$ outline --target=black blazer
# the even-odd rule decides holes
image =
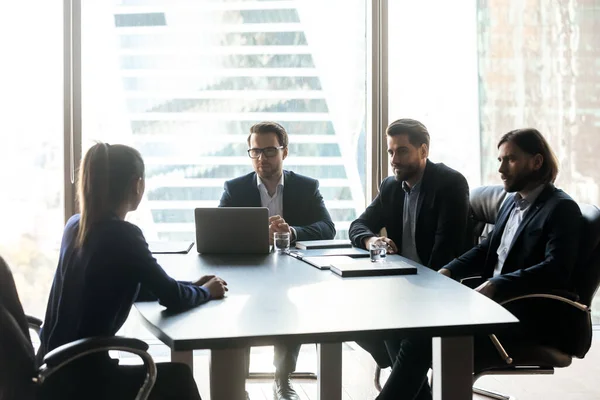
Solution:
[[[317,180],[288,171],[284,170],[283,209],[283,219],[296,230],[296,241],[334,239],[336,232],[335,227],[318,188],[319,184]],[[225,182],[224,189],[220,202],[219,207],[261,207],[260,194],[257,185],[257,177],[254,172]]]
[[[417,253],[423,264],[433,269],[437,270],[465,251],[468,239],[467,228],[469,205],[469,186],[463,175],[441,163],[435,164],[428,160],[421,183],[418,201],[415,237]],[[381,183],[378,195],[361,216],[350,225],[349,235],[354,246],[363,247],[363,239],[374,236],[383,228],[386,228],[387,236],[393,240],[400,250],[402,244],[404,193],[402,184],[393,177],[388,177]]]
[[[489,279],[496,287],[499,297],[511,296],[540,291],[559,289],[568,289],[570,276],[576,262],[581,220],[581,214],[578,204],[568,195],[550,183],[542,191],[525,215],[517,230],[500,275],[492,278],[497,261],[497,250],[500,244],[503,232],[510,215],[515,206],[514,195],[508,197],[500,209],[494,230],[486,239],[463,255],[446,266],[452,273],[452,278],[459,279],[469,276],[481,275],[485,279]]]
[[[187,282],[179,282],[168,276],[152,255],[142,232],[138,227],[115,216],[110,216],[92,226],[84,244],[80,248],[76,244],[81,215],[77,213],[68,220],[63,233],[57,268],[48,300],[43,326],[40,333],[40,345],[37,356],[40,361],[50,351],[62,345],[82,338],[100,336],[114,336],[126,320],[142,287],[146,295],[151,292],[159,303],[173,311],[179,311],[195,307],[210,300],[209,292],[205,289]],[[98,353],[96,360],[109,360],[107,352]]]

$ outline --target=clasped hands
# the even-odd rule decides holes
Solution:
[[[290,233],[290,242],[292,242],[294,238],[292,237],[293,233],[288,223],[284,219],[284,218],[279,215],[276,215],[269,217],[269,243],[273,246],[274,238],[274,232],[285,232]]]
[[[372,236],[374,237],[365,238],[363,241],[364,248],[369,251],[370,245],[371,243],[378,242],[382,242],[386,244],[386,250],[387,254],[394,254],[398,252],[398,250],[397,246],[392,239],[389,238],[384,236]]]
[[[214,275],[205,275],[198,280],[192,283],[194,284],[192,285],[204,287],[209,292],[212,299],[220,299],[224,297],[226,291],[228,291],[227,282],[221,278]]]

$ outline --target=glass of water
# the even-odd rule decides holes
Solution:
[[[377,240],[369,244],[370,258],[371,262],[384,262],[386,258],[387,248],[387,243],[381,240]]]
[[[288,252],[290,247],[290,233],[286,232],[274,232],[274,247],[275,251],[279,254],[282,254]]]

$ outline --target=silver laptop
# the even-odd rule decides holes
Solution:
[[[196,242],[197,252],[207,254],[265,254],[270,252],[269,239],[269,232],[268,211],[267,207],[223,207],[219,208],[195,208]]]

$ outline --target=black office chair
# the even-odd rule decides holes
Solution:
[[[554,368],[568,367],[574,357],[583,358],[591,346],[592,338],[592,327],[590,305],[600,283],[600,210],[595,206],[580,203],[583,218],[583,229],[577,262],[572,279],[572,291],[565,292],[532,294],[504,300],[501,304],[510,310],[515,305],[529,303],[552,302],[557,306],[563,307],[562,312],[556,313],[567,321],[565,325],[570,328],[561,333],[560,345],[552,345],[547,342],[509,343],[501,343],[494,334],[489,337],[497,351],[486,354],[476,354],[474,362],[474,383],[482,376],[489,375],[554,374]],[[472,190],[470,199],[473,228],[473,239],[474,245],[492,229],[499,209],[506,194],[501,186],[485,186]],[[479,388],[474,386],[473,392],[499,400],[510,399],[510,396]],[[475,286],[477,281],[468,286]]]
[[[487,237],[492,230],[498,215],[499,210],[506,197],[506,193],[501,185],[494,186],[482,186],[472,189],[470,193],[470,214],[469,222],[471,226],[471,231],[473,232],[471,245],[474,246]]]
[[[39,333],[42,321],[36,318],[25,315],[17,293],[12,273],[4,260],[0,256],[0,400],[33,400],[39,398],[39,393],[45,381],[57,371],[71,362],[89,354],[114,350],[129,352],[138,355],[143,361],[147,369],[147,375],[135,399],[140,400],[146,400],[155,382],[157,373],[156,366],[152,358],[147,352],[148,346],[145,342],[135,339],[120,337],[98,337],[81,339],[61,346],[48,353],[44,358],[42,366],[36,367],[35,354],[28,329],[32,329]]]

